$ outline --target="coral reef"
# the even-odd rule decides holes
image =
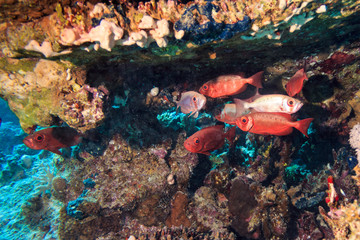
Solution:
[[[151,42],[155,41],[159,47],[164,48],[168,46],[168,42],[177,39],[191,40],[198,44],[227,39],[247,30],[251,27],[252,31],[245,39],[257,39],[265,37],[273,39],[287,38],[288,34],[300,30],[303,25],[315,22],[335,21],[341,18],[351,17],[357,11],[356,4],[346,3],[341,5],[342,9],[340,16],[331,13],[339,8],[338,4],[328,4],[316,1],[311,3],[300,1],[291,2],[281,1],[253,1],[249,2],[205,1],[196,1],[185,4],[180,2],[160,0],[144,2],[120,1],[119,3],[100,3],[94,4],[90,1],[74,4],[60,3],[53,3],[50,8],[41,4],[40,7],[47,8],[46,15],[37,13],[35,18],[29,18],[34,22],[18,21],[20,26],[7,24],[3,24],[1,30],[7,34],[2,36],[3,43],[0,47],[5,56],[16,56],[16,51],[24,48],[31,40],[35,40],[39,43],[46,40],[44,46],[50,43],[53,49],[47,48],[45,56],[50,57],[69,52],[56,52],[61,49],[60,44],[67,46],[77,46],[89,42],[96,42],[92,47],[85,47],[86,50],[102,48],[111,51],[117,45],[123,46],[136,44],[141,47],[149,47]],[[43,52],[43,46],[35,44],[29,49]],[[18,38],[20,42],[11,41]]]
[[[77,70],[72,69],[70,63],[59,63],[52,61],[42,59],[37,62],[30,60],[4,60],[7,66],[14,63],[20,66],[16,73],[11,70],[1,70],[1,75],[2,83],[0,87],[0,94],[4,99],[8,101],[9,106],[19,119],[22,129],[27,132],[31,131],[37,126],[50,126],[62,120],[72,127],[81,131],[85,131],[94,127],[104,118],[103,105],[103,100],[106,95],[104,91],[81,84],[84,79],[79,79],[80,76],[75,73]],[[22,67],[30,64],[35,64],[33,71]]]
[[[241,16],[242,14],[241,12],[236,15],[241,15],[235,17],[234,23],[231,17],[228,21],[231,23],[227,24],[225,23],[226,15],[223,20],[219,15],[221,15],[219,6],[215,5],[210,2],[208,2],[203,5],[201,4],[194,4],[188,7],[184,12],[181,17],[174,25],[174,29],[177,33],[177,36],[183,35],[184,39],[188,39],[193,41],[197,44],[201,44],[217,40],[228,39],[232,37],[237,33],[246,31],[250,26],[251,19],[247,16]],[[213,16],[216,16],[215,20]]]
[[[232,184],[232,188],[229,197],[229,212],[233,215],[232,220],[232,226],[239,235],[244,237],[253,238],[259,238],[260,233],[259,229],[251,228],[253,229],[249,230],[249,220],[251,217],[251,212],[256,208],[258,204],[254,196],[254,194],[249,187],[243,180],[239,179],[235,179]]]
[[[193,212],[195,213],[196,219],[203,227],[208,229],[214,232],[218,232],[222,233],[227,232],[227,229],[230,225],[230,215],[228,205],[228,201],[224,194],[216,192],[212,189],[208,187],[204,186],[198,189],[195,193],[194,200],[193,204],[194,208]]]
[[[354,154],[359,155],[360,78],[359,71],[360,50],[358,25],[360,1],[293,1],[277,0],[227,1],[223,0],[205,1],[79,1],[78,2],[31,1],[5,1],[0,10],[0,95],[16,115],[12,116],[4,110],[5,103],[0,101],[0,141],[6,143],[0,146],[0,199],[4,206],[0,208],[0,229],[6,239],[236,239],[358,239],[360,168]],[[222,75],[250,75],[264,70],[263,88],[259,94],[286,94],[285,86],[293,74],[303,68],[308,77],[301,92],[296,98],[305,105],[294,115],[294,119],[314,118],[306,138],[297,131],[288,136],[265,136],[237,131],[237,140],[208,156],[188,152],[183,145],[186,138],[204,127],[219,124],[214,118],[216,110],[233,100],[229,98],[207,99],[206,106],[196,119],[177,113],[175,107],[184,92],[199,90],[203,83]],[[82,143],[60,157],[44,151],[38,153],[25,147],[20,141],[37,127],[47,127],[66,124],[82,133]],[[246,91],[235,97],[250,99],[256,91],[251,85]],[[21,128],[16,123],[18,117]]]

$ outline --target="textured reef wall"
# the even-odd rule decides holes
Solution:
[[[3,70],[1,70],[1,94],[4,99],[8,101],[8,105],[17,116],[23,129],[28,132],[36,126],[50,126],[59,121],[64,121],[70,126],[82,131],[84,131],[94,128],[98,122],[104,118],[102,98],[106,96],[107,89],[101,91],[84,84],[85,73],[81,69],[77,69],[69,62],[59,62],[40,59],[41,60],[27,59],[18,60],[12,59],[3,59],[2,64]],[[18,71],[12,71],[16,67]]]
[[[360,14],[360,1],[264,1],[260,0],[246,1],[121,1],[5,1],[0,4],[0,95],[20,122],[21,130],[3,112],[0,139],[11,144],[1,148],[1,198],[9,210],[0,211],[5,220],[0,226],[8,236],[49,239],[307,239],[358,239],[359,209],[359,171],[360,73]],[[222,104],[230,102],[229,98],[207,99],[206,105],[197,118],[191,118],[175,109],[182,92],[198,91],[202,84],[221,75],[235,74],[249,76],[264,70],[262,94],[276,93],[286,94],[285,85],[298,69],[304,69],[308,77],[298,98],[305,104],[294,118],[315,118],[308,131],[309,139],[296,131],[288,136],[265,136],[237,130],[236,140],[207,156],[187,151],[183,145],[186,138],[200,129],[218,123],[214,117]],[[82,142],[71,151],[64,149],[62,157],[47,152],[32,150],[20,142],[23,137],[37,127],[68,126],[81,132]],[[247,99],[256,92],[250,87],[236,97]]]

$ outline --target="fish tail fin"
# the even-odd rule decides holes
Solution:
[[[261,71],[248,78],[248,83],[258,88],[262,88],[263,87],[262,84],[262,80],[264,71]]]
[[[248,107],[247,106],[247,102],[243,100],[239,99],[234,99],[234,100],[236,107],[236,115],[238,116],[246,111]]]
[[[228,130],[225,134],[225,138],[230,142],[230,145],[232,145],[234,141],[236,134],[236,127],[232,127],[232,128]]]
[[[295,126],[294,127],[304,134],[307,138],[308,137],[307,132],[308,129],[310,124],[314,119],[315,118],[308,118],[306,119],[305,119],[297,121]]]

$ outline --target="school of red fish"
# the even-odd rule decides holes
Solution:
[[[282,136],[291,134],[295,128],[308,137],[307,131],[314,118],[309,118],[297,121],[293,120],[291,114],[298,112],[303,105],[301,101],[293,97],[298,95],[302,90],[304,81],[307,77],[304,69],[299,69],[290,79],[285,87],[288,95],[274,94],[260,95],[258,91],[262,86],[263,71],[259,72],[248,78],[237,75],[226,75],[220,76],[213,80],[209,81],[202,85],[198,92],[194,91],[189,91],[182,94],[181,98],[177,103],[177,109],[180,108],[182,112],[197,119],[200,110],[204,108],[206,103],[206,97],[217,98],[226,98],[244,92],[249,84],[254,86],[258,89],[256,95],[246,100],[234,99],[234,103],[225,104],[220,114],[214,116],[217,120],[231,125],[235,125],[243,131],[264,135],[273,135]],[[216,125],[201,129],[185,140],[184,145],[187,150],[194,153],[199,153],[209,155],[213,151],[222,147],[227,139],[232,143],[235,137],[236,126],[224,133],[224,126],[220,125]]]
[[[206,97],[217,98],[226,98],[244,92],[249,84],[254,86],[258,89],[256,95],[246,100],[234,99],[234,103],[225,104],[220,114],[215,116],[217,120],[231,125],[235,125],[243,131],[264,135],[276,135],[280,136],[292,134],[293,128],[297,129],[301,132],[308,138],[307,131],[313,118],[309,118],[297,121],[292,120],[291,114],[295,113],[304,105],[301,101],[292,97],[300,93],[302,89],[304,80],[308,79],[304,69],[300,69],[291,77],[286,86],[286,91],[289,96],[278,94],[259,95],[258,90],[262,85],[263,71],[259,72],[248,78],[238,75],[223,75],[202,85],[198,92],[194,91],[189,91],[182,93],[181,98],[177,103],[177,109],[180,108],[181,112],[195,118],[199,117],[199,111],[205,107],[206,103]],[[30,148],[38,150],[44,149],[52,152],[61,155],[60,149],[76,145],[81,142],[82,136],[74,129],[67,127],[54,127],[45,129],[32,133],[23,140],[24,144]],[[210,155],[212,151],[219,149],[224,145],[226,139],[231,143],[235,140],[236,128],[235,126],[224,133],[224,125],[216,125],[201,129],[188,138],[184,143],[185,148],[191,152]]]

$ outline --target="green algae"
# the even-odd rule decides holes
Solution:
[[[38,62],[38,59],[28,59],[14,60],[12,59],[10,63],[8,58],[0,58],[0,69],[11,72],[17,72],[22,71],[26,72],[33,71],[33,70]]]
[[[61,4],[59,2],[56,6],[55,10],[57,14],[58,19],[62,22],[60,23],[64,23],[66,22],[66,18],[65,20],[62,10]]]
[[[36,40],[41,43],[46,39],[46,34],[38,27],[29,24],[27,25],[21,25],[17,27],[9,28],[8,29],[5,39],[1,39],[3,43],[2,44],[7,44],[8,47],[12,50],[18,51],[18,50],[22,49],[32,40]],[[19,55],[19,54],[15,52],[14,55]]]
[[[34,125],[47,126],[51,126],[53,118],[51,114],[53,112],[55,116],[56,102],[58,101],[54,101],[53,91],[50,89],[42,89],[39,91],[34,91],[30,92],[26,100],[17,101],[24,108],[20,109],[21,108],[14,109],[14,112],[17,116],[19,118],[20,124],[24,130],[33,127]],[[16,102],[16,99],[12,99],[15,101]],[[19,104],[16,105],[19,106]]]

